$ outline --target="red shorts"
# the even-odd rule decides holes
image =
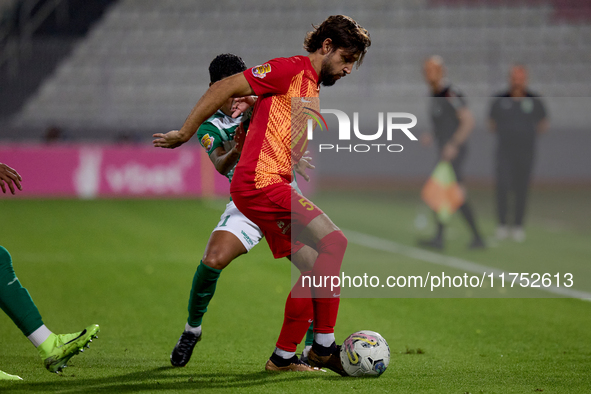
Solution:
[[[231,193],[232,199],[239,210],[259,227],[266,238],[272,252],[275,258],[280,258],[288,256],[300,250],[304,245],[296,239],[304,228],[315,218],[324,212],[300,194],[289,183],[279,183],[261,189],[244,191],[235,191]]]

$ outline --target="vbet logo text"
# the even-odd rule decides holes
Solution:
[[[361,153],[373,151],[376,152],[387,152],[396,153],[404,151],[403,145],[391,143],[377,143],[378,140],[383,139],[384,129],[384,118],[386,123],[385,130],[385,141],[391,142],[395,131],[400,131],[412,141],[417,141],[416,136],[409,130],[418,124],[416,116],[410,113],[402,112],[387,112],[384,117],[384,112],[378,112],[378,130],[372,134],[365,134],[360,131],[359,126],[359,112],[353,112],[353,134],[358,140],[365,141],[377,141],[375,143],[344,144],[319,144],[319,152],[327,151],[344,152],[357,152]],[[321,109],[320,112],[308,107],[303,107],[310,112],[303,112],[311,117],[307,122],[307,134],[308,140],[313,140],[313,135],[314,123],[318,124],[321,130],[324,130],[323,125],[328,130],[327,122],[321,114],[332,114],[336,116],[339,124],[338,135],[338,141],[351,141],[351,121],[349,117],[345,112],[335,109]]]

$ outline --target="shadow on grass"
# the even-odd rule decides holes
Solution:
[[[165,391],[170,390],[179,391],[201,389],[245,389],[266,386],[273,391],[277,391],[278,387],[273,390],[273,385],[288,383],[292,384],[304,380],[316,379],[329,380],[340,380],[344,379],[330,372],[324,373],[270,373],[263,371],[244,373],[233,373],[225,372],[200,374],[196,372],[185,371],[172,367],[161,367],[117,376],[89,379],[69,379],[67,373],[60,381],[34,383],[18,382],[8,385],[0,385],[0,392],[24,392],[81,393],[97,392],[120,393],[150,391]]]

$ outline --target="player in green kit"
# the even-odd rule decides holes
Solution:
[[[70,358],[77,354],[95,338],[99,330],[99,325],[92,325],[80,332],[71,334],[53,334],[44,324],[40,314],[27,289],[23,287],[14,272],[11,255],[4,247],[0,246],[0,307],[37,349],[45,367],[51,372],[56,373],[66,367]],[[13,195],[15,193],[15,187],[21,190],[21,176],[12,168],[0,162],[0,186],[5,194],[7,185]],[[21,380],[20,377],[0,371],[0,380]]]
[[[263,235],[260,229],[237,209],[232,201],[230,201],[210,237],[203,256],[194,276],[188,307],[189,314],[185,328],[170,356],[171,364],[178,367],[185,366],[189,361],[196,343],[202,339],[202,319],[213,296],[221,271],[239,256],[246,253],[262,239]],[[208,154],[217,171],[232,181],[234,169],[239,159],[243,141],[235,138],[238,127],[248,128],[249,113],[242,115],[235,108],[239,100],[229,99],[218,111],[200,126],[197,132],[198,140]],[[216,57],[209,66],[210,85],[227,77],[245,71],[246,67],[241,58],[232,54],[223,54]],[[293,255],[294,264],[301,270],[309,270],[316,257],[316,252],[307,248]],[[318,370],[308,366],[305,362],[300,361],[283,368],[267,364],[266,369],[274,371],[307,371]],[[296,170],[307,179],[303,169],[314,167],[306,160],[302,160]],[[311,346],[313,339],[311,329],[306,338],[306,345]],[[231,116],[235,111],[237,116]]]

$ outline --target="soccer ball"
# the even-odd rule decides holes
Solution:
[[[368,330],[364,330],[353,333],[343,342],[340,352],[341,363],[346,373],[350,376],[358,377],[359,376],[380,376],[386,369],[390,360],[390,349],[385,339],[378,333]]]

